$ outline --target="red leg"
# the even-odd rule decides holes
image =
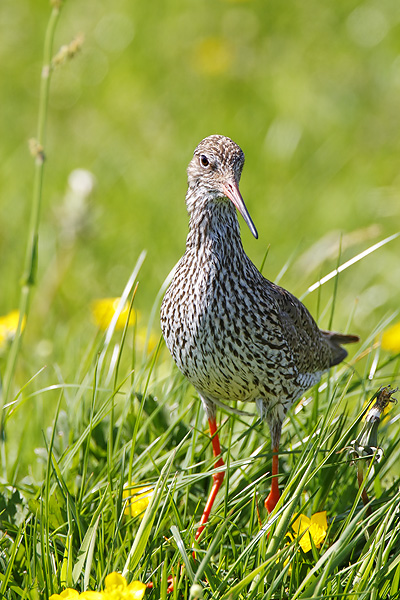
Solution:
[[[214,482],[203,512],[199,526],[195,536],[196,542],[204,529],[209,517],[214,501],[223,481],[225,473],[223,472],[213,473],[213,480]],[[218,435],[216,422],[215,418],[209,418],[210,434],[212,438],[213,453],[215,458],[217,459],[215,465],[216,468],[225,464],[221,456],[220,444]]]
[[[279,449],[279,445],[273,448],[272,471],[272,475],[271,490],[268,496],[265,501],[265,506],[268,512],[271,513],[275,507],[280,497],[278,482],[279,462],[279,454],[278,456]]]

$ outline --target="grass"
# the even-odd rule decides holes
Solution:
[[[43,599],[68,587],[81,591],[103,589],[106,576],[116,570],[127,578],[153,584],[144,597],[157,599],[198,597],[218,599],[399,598],[400,577],[399,470],[400,459],[398,406],[394,405],[380,424],[378,440],[384,452],[381,462],[367,463],[361,488],[357,482],[357,469],[346,450],[361,431],[366,404],[380,386],[399,382],[400,356],[381,349],[380,335],[394,318],[389,301],[377,318],[373,302],[363,307],[366,334],[347,363],[332,370],[289,414],[283,429],[280,480],[284,495],[269,519],[262,504],[270,485],[271,450],[268,429],[254,417],[220,414],[220,434],[227,475],[208,524],[198,544],[193,541],[213,472],[211,444],[201,406],[193,389],[177,371],[162,342],[147,344],[152,334],[159,335],[156,322],[161,291],[154,294],[153,306],[135,326],[119,328],[117,313],[104,330],[88,324],[87,313],[77,312],[70,331],[63,324],[63,308],[31,303],[41,216],[43,161],[37,160],[31,221],[26,237],[26,260],[20,306],[20,324],[11,349],[7,347],[0,371],[6,374],[2,394],[1,486],[0,491],[0,598],[13,599]],[[320,261],[315,306],[320,324],[348,320],[347,329],[354,330],[354,310],[339,303],[341,277],[365,269],[372,255],[364,248],[354,253],[360,261],[338,257],[331,289]],[[305,552],[292,526],[297,514],[311,515],[327,512],[328,528],[322,545]],[[141,253],[123,289],[119,289],[121,312],[125,299],[134,313],[142,289],[147,287],[145,255]],[[131,516],[125,486],[152,486],[154,493],[144,514]],[[57,275],[73,261],[73,246],[65,246],[45,275],[50,300],[58,289]],[[48,108],[49,78],[41,90],[37,149],[45,145],[44,128]],[[52,41],[60,12],[55,2],[46,39],[45,66],[53,55]],[[51,324],[45,326],[53,344],[49,350],[32,322],[49,316]],[[305,280],[296,282],[301,295],[311,291]],[[172,593],[167,592],[169,575],[177,577]],[[361,502],[364,488],[372,501],[368,507]],[[293,268],[290,263],[281,271],[282,277]],[[384,291],[391,290],[389,274]],[[350,262],[347,272],[339,266]]]
[[[61,375],[55,385],[21,394],[6,412],[6,431],[15,432],[22,413],[40,396],[43,420],[49,405],[57,406],[52,425],[42,432],[42,445],[28,448],[43,464],[35,473],[18,473],[18,465],[27,464],[25,441],[30,439],[27,429],[20,431],[18,440],[6,438],[5,446],[9,451],[3,480],[1,526],[1,592],[5,598],[40,598],[69,587],[80,589],[100,589],[108,572],[120,571],[130,580],[152,581],[154,588],[145,593],[148,598],[188,598],[192,584],[200,584],[205,598],[377,598],[396,597],[399,574],[400,529],[398,519],[399,422],[395,405],[378,432],[385,456],[372,467],[365,483],[372,498],[371,513],[367,518],[357,484],[357,470],[344,450],[360,431],[364,404],[381,384],[398,379],[398,360],[394,357],[379,362],[372,380],[357,371],[362,347],[349,364],[336,369],[289,416],[284,426],[281,481],[285,490],[275,513],[268,520],[262,503],[268,489],[271,460],[270,443],[266,428],[255,418],[221,415],[221,436],[227,476],[210,521],[197,548],[197,562],[192,559],[194,536],[213,470],[210,442],[199,402],[181,375],[173,369],[162,345],[141,359],[134,356],[135,329],[113,332],[111,327],[101,339],[92,340],[85,367],[72,383],[63,382]],[[303,553],[297,537],[288,538],[295,513],[311,514],[326,510],[330,527],[322,547]],[[125,484],[154,485],[154,496],[143,517],[126,515]],[[175,574],[178,580],[171,595],[167,595],[167,575]],[[373,361],[380,349],[371,350]],[[371,347],[371,339],[363,347]]]

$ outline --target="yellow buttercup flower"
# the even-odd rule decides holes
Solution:
[[[104,331],[108,328],[120,302],[120,297],[114,298],[106,298],[94,300],[91,304],[91,310],[94,321],[99,328]],[[128,318],[129,311],[129,307],[128,303],[125,303],[118,317],[115,328],[117,330],[121,330],[124,328]],[[128,325],[133,325],[135,322],[135,316],[132,310],[129,316],[129,320]]]
[[[105,589],[103,593],[104,597],[108,600],[141,600],[143,597],[146,589],[146,585],[138,581],[135,581],[128,585],[126,579],[121,575],[119,573],[113,572],[106,577],[105,582]]]
[[[304,552],[308,552],[312,547],[311,539],[312,540],[316,548],[320,548],[326,536],[327,530],[328,528],[326,516],[326,511],[316,513],[309,518],[306,515],[300,514],[292,525],[292,528],[295,533],[295,536],[299,538],[299,544]]]
[[[70,588],[67,588],[64,590],[59,594],[52,594],[49,599],[50,600],[61,600],[59,599],[66,600],[72,600],[79,597],[79,592],[75,590]]]
[[[150,502],[152,498],[153,494],[153,486],[146,486],[137,488],[132,486],[128,486],[123,491],[123,499],[127,500],[125,509],[124,514],[131,517],[135,517],[139,516],[143,517],[143,514]]]
[[[385,331],[382,336],[381,343],[382,348],[389,351],[396,352],[400,352],[400,322],[398,322]]]
[[[0,350],[5,348],[7,345],[14,337],[18,327],[19,317],[19,310],[14,310],[6,315],[0,317]],[[21,326],[21,331],[24,329],[26,320],[24,316]]]
[[[50,596],[49,600],[80,600],[142,600],[146,589],[146,585],[138,581],[127,584],[125,577],[115,571],[106,577],[105,582],[105,590],[98,592],[89,590],[85,591],[80,594],[76,590],[69,588],[66,589],[59,594],[54,594]]]

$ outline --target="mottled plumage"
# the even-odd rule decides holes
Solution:
[[[188,168],[188,188],[186,200],[190,221],[185,253],[176,268],[172,282],[164,297],[161,308],[161,327],[167,345],[178,367],[198,391],[209,418],[215,421],[215,404],[228,404],[233,401],[255,402],[263,419],[267,421],[270,428],[273,448],[277,451],[283,419],[288,409],[301,394],[320,380],[322,373],[343,360],[348,353],[339,344],[356,341],[357,337],[321,331],[303,304],[287,291],[264,278],[244,252],[235,207],[239,210],[256,238],[257,232],[240,195],[238,187],[245,157],[239,146],[226,136],[213,135],[203,140],[196,149]]]

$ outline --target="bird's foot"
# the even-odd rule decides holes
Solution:
[[[270,493],[266,499],[265,502],[265,506],[269,514],[273,511],[280,498],[280,493],[278,483],[278,477],[274,476],[272,480]]]
[[[273,511],[280,497],[279,489],[277,494],[273,492],[272,488],[270,493],[266,499],[264,504],[269,514]]]
[[[166,591],[167,591],[168,594],[173,592],[176,579],[177,578],[172,575],[169,575],[167,579],[168,586]],[[146,584],[146,588],[151,589],[153,589],[153,582],[150,582]]]

